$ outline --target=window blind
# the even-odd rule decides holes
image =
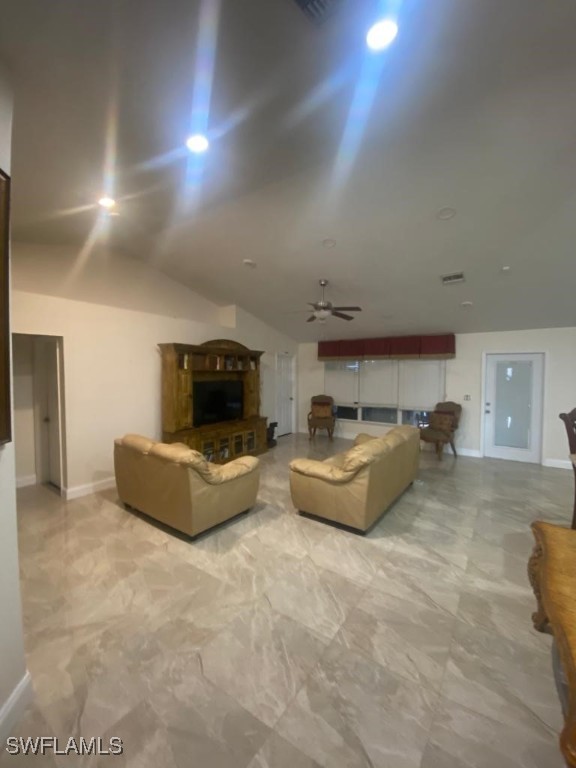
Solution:
[[[359,366],[358,362],[350,361],[335,361],[325,363],[325,394],[332,396],[336,404],[353,404],[358,402],[358,376]]]
[[[432,409],[435,404],[444,399],[445,381],[445,366],[444,361],[432,360],[413,360],[411,361],[402,361],[399,372],[399,407],[403,409],[422,408]]]
[[[369,405],[397,406],[398,402],[399,361],[393,360],[376,360],[372,361],[364,361],[360,364],[359,373],[359,402]]]

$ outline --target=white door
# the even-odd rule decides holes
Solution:
[[[293,356],[285,354],[278,354],[276,360],[276,377],[277,405],[276,409],[278,425],[277,430],[277,436],[285,435],[293,432],[294,402],[294,360]]]
[[[47,402],[47,413],[49,460],[49,482],[58,488],[62,488],[62,455],[61,448],[62,444],[61,425],[60,393],[61,381],[59,346],[57,340],[51,340],[48,349],[47,361],[48,365],[47,376],[48,393]]]
[[[34,372],[38,420],[37,463],[39,470],[39,482],[49,483],[61,489],[63,485],[62,477],[63,463],[63,429],[62,424],[63,406],[62,390],[63,380],[59,338],[38,336],[35,340]]]
[[[541,459],[544,359],[542,354],[488,354],[486,358],[486,371],[484,413],[484,455],[489,457],[535,463],[540,463]]]

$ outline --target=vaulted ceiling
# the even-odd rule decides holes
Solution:
[[[0,0],[0,57],[11,68],[16,94],[13,157],[13,237],[21,241],[81,246],[103,242],[150,263],[221,304],[237,303],[298,340],[359,337],[417,332],[480,331],[575,325],[576,159],[576,4],[571,0],[390,0],[341,0],[336,12],[322,24],[313,24],[291,0],[51,0]],[[327,298],[338,304],[359,304],[364,309],[353,322],[306,323],[306,303],[320,299],[319,278],[329,278]],[[365,30],[384,11],[396,13],[400,32],[392,47],[378,56],[367,52]],[[210,136],[210,150],[198,160],[184,150],[185,137],[199,128]],[[106,191],[116,197],[119,216],[104,219],[95,202]],[[463,269],[466,282],[443,288],[439,275]],[[457,213],[445,221],[436,216],[445,207]]]

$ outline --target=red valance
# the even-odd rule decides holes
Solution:
[[[357,360],[366,359],[447,359],[455,357],[455,334],[443,334],[441,335],[389,337],[350,340],[328,341],[318,342],[318,360],[351,359]]]

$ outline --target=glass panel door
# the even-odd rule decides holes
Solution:
[[[494,445],[512,448],[529,449],[531,442],[531,412],[533,369],[533,361],[511,361],[497,361],[496,366],[495,401],[493,405],[494,413]]]
[[[484,435],[484,455],[495,458],[537,463],[541,461],[544,354],[519,354],[487,354],[486,361],[485,398],[483,403]]]

